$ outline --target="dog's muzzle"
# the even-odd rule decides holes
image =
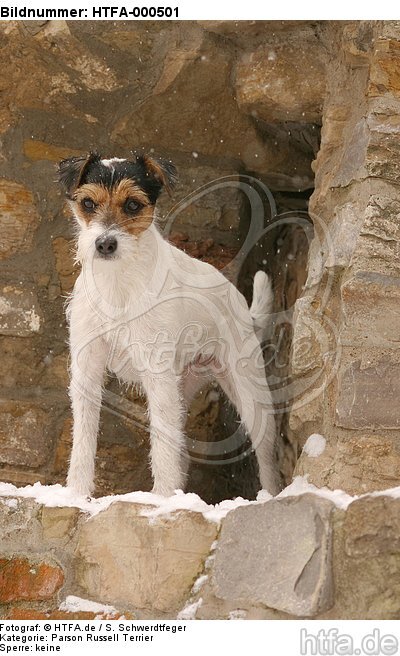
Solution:
[[[118,244],[116,237],[112,236],[107,236],[101,235],[95,240],[95,244],[96,250],[101,257],[106,258],[110,257],[116,252]]]

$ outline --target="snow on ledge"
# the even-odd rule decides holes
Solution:
[[[106,615],[115,616],[118,611],[112,606],[102,604],[71,595],[66,597],[65,601],[60,604],[59,610],[70,612],[89,612],[94,613],[98,616]],[[123,617],[119,618],[123,620]]]
[[[239,497],[235,499],[228,499],[214,505],[207,504],[197,495],[193,493],[185,493],[178,489],[171,497],[163,497],[147,492],[138,491],[122,495],[111,495],[99,498],[90,498],[74,494],[69,488],[58,485],[45,486],[40,483],[19,488],[11,484],[0,482],[0,498],[4,498],[3,503],[12,509],[16,509],[15,499],[22,498],[34,499],[37,503],[50,507],[75,507],[92,516],[104,511],[112,504],[117,501],[137,504],[149,507],[142,510],[142,514],[152,520],[158,517],[170,517],[175,511],[184,510],[201,513],[207,520],[218,523],[232,510],[241,506],[260,504],[270,501],[273,497],[265,490],[261,490],[253,502]],[[400,486],[381,491],[371,492],[358,496],[352,496],[341,490],[331,490],[325,487],[319,488],[308,482],[307,476],[297,476],[290,485],[277,495],[275,499],[299,496],[305,494],[313,494],[331,501],[339,508],[346,509],[354,500],[367,497],[386,496],[394,498],[400,498]]]
[[[202,513],[207,520],[219,523],[226,515],[230,511],[240,506],[265,502],[273,497],[265,491],[260,491],[256,501],[251,501],[239,497],[235,499],[227,499],[215,505],[210,505],[205,502],[197,495],[193,493],[185,493],[180,490],[176,490],[175,494],[169,497],[162,497],[149,492],[138,491],[122,495],[111,495],[99,498],[90,498],[76,494],[70,489],[59,484],[46,486],[38,482],[34,484],[19,488],[11,484],[0,482],[0,497],[9,498],[3,502],[10,506],[10,499],[27,498],[34,499],[37,503],[50,507],[75,507],[93,516],[105,510],[112,504],[118,501],[139,504],[149,507],[142,510],[142,514],[151,520],[161,516],[169,516],[176,511],[183,510]]]
[[[311,434],[308,438],[303,448],[303,452],[310,457],[315,458],[320,456],[324,451],[326,447],[326,439],[322,435],[318,434]]]

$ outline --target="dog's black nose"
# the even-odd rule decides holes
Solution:
[[[113,254],[117,248],[117,239],[113,236],[101,236],[96,239],[95,243],[96,249],[101,255],[105,256]]]

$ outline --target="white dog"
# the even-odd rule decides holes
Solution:
[[[88,156],[63,160],[59,166],[59,178],[64,188],[77,225],[77,259],[83,266],[69,302],[68,317],[70,326],[71,378],[70,392],[73,414],[73,444],[67,484],[80,494],[89,495],[93,490],[96,447],[104,373],[106,368],[124,382],[135,384],[146,394],[150,421],[151,465],[155,493],[168,496],[185,487],[187,460],[184,429],[186,412],[193,397],[212,378],[216,379],[237,410],[250,437],[257,456],[261,485],[274,495],[278,490],[278,477],[274,461],[275,425],[271,396],[265,376],[260,340],[269,320],[272,296],[268,277],[261,270],[255,276],[253,300],[250,311],[243,296],[222,274],[209,264],[192,258],[164,240],[154,224],[155,202],[164,185],[169,191],[176,179],[176,169],[170,162],[142,156],[131,159],[103,159],[95,152]]]

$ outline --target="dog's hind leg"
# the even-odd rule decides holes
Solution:
[[[249,357],[242,372],[236,363],[226,371],[224,376],[217,377],[217,381],[237,411],[246,430],[250,437],[258,462],[261,487],[276,496],[280,489],[279,478],[275,456],[276,426],[272,399],[264,371],[258,368]]]
[[[142,382],[147,398],[150,423],[150,434],[151,450],[150,455],[153,480],[153,493],[165,496],[172,495],[176,489],[184,490],[186,479],[183,463],[183,457],[186,447],[184,431],[185,406],[181,392],[178,378],[172,376],[164,377],[145,376]]]

